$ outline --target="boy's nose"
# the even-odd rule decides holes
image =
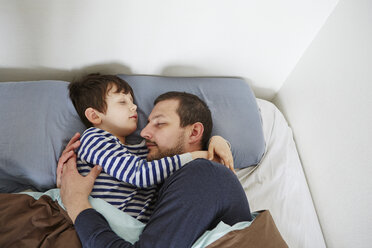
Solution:
[[[133,104],[131,109],[134,111],[137,110],[137,105]]]

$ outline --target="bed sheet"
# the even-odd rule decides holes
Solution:
[[[237,175],[246,193],[252,211],[256,211],[264,209],[269,210],[283,238],[287,243],[289,247],[318,247],[316,248],[326,247],[324,239],[318,219],[296,147],[293,137],[292,131],[281,112],[271,102],[261,99],[257,99],[262,118],[264,135],[266,146],[265,153],[258,166],[237,170]]]

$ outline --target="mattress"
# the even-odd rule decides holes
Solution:
[[[282,114],[276,106],[265,100],[257,99],[262,118],[264,136],[266,145],[265,152],[258,166],[237,170],[237,175],[245,191],[251,207],[251,211],[256,211],[266,209],[271,213],[279,231],[289,247],[326,247],[324,239],[306,179],[293,137],[292,131]]]

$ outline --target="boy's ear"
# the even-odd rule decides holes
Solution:
[[[94,125],[98,125],[101,124],[101,120],[102,121],[100,116],[97,110],[94,109],[90,107],[85,110],[85,115],[86,117],[89,121],[90,122]]]
[[[202,138],[204,131],[204,127],[202,123],[198,122],[196,122],[190,126],[189,139],[189,143],[195,145],[201,144]]]

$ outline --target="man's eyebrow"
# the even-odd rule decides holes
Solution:
[[[159,114],[154,116],[150,119],[151,118],[148,118],[148,122],[152,121],[150,120],[155,120],[166,116],[162,115],[164,114]]]

